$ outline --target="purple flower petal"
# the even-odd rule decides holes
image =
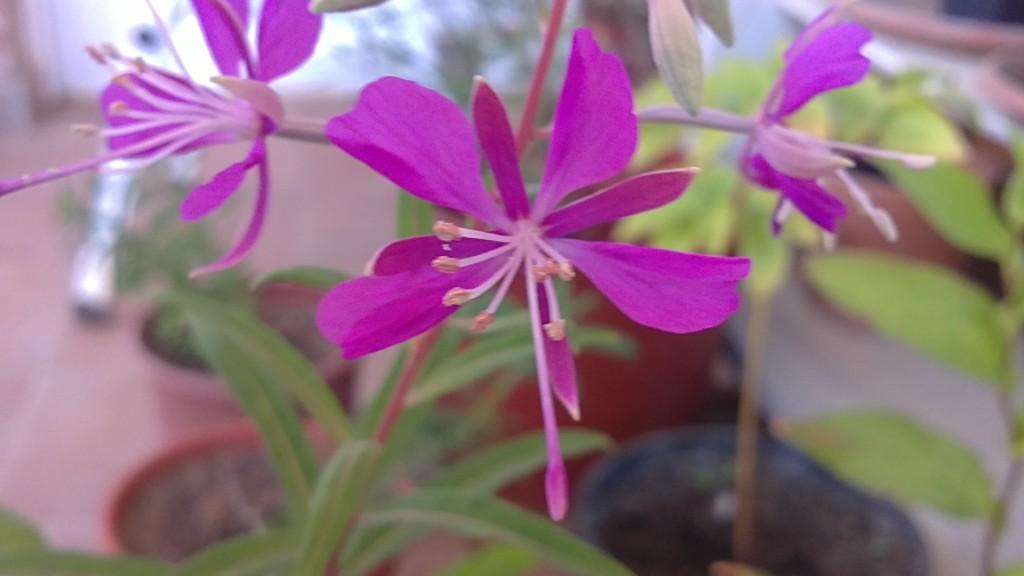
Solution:
[[[484,80],[478,79],[474,87],[473,100],[473,114],[477,136],[490,166],[503,201],[507,215],[514,220],[529,215],[529,204],[519,164],[519,160],[515,140],[505,107],[500,98]]]
[[[429,267],[434,259],[441,256],[447,256],[455,258],[467,258],[500,247],[499,243],[483,240],[465,238],[452,242],[444,242],[435,236],[419,236],[392,242],[378,252],[372,260],[369,269],[373,275],[386,276],[398,274],[422,267]]]
[[[541,218],[553,209],[568,194],[611,177],[625,169],[636,148],[639,122],[633,112],[632,89],[624,66],[617,56],[602,51],[590,30],[580,29],[575,34],[563,90],[555,113],[553,130],[544,177],[534,207],[534,215]]]
[[[326,129],[327,137],[341,149],[365,163],[413,195],[438,205],[469,214],[497,228],[506,229],[511,224],[487,192],[480,177],[480,158],[475,142],[473,129],[457,105],[436,92],[409,81],[387,76],[365,87],[354,110],[331,120]]]
[[[738,284],[749,272],[750,263],[748,259],[683,253],[609,242],[595,242],[561,238],[549,241],[593,282],[595,286],[632,319],[641,324],[674,333],[686,333],[717,326],[732,314],[739,306]]]
[[[209,50],[220,72],[225,75],[239,76],[242,63],[247,59],[247,48],[236,33],[233,25],[227,20],[227,16],[217,5],[216,0],[192,0],[193,7],[199,19]],[[249,19],[249,0],[224,0],[234,12],[243,31],[246,29]]]
[[[180,207],[182,220],[193,221],[201,218],[221,205],[236,191],[241,184],[248,170],[265,160],[265,154],[261,145],[257,143],[252,148],[246,158],[241,161],[231,165],[219,172],[208,182],[195,188],[185,199]]]
[[[838,221],[847,215],[847,209],[844,203],[813,180],[804,180],[791,177],[772,167],[762,155],[755,155],[743,164],[744,172],[754,181],[764,187],[777,190],[810,220],[826,231],[834,233],[838,227]]]
[[[308,10],[308,0],[266,0],[261,13],[257,39],[259,55],[258,79],[268,82],[287,74],[301,65],[312,56],[322,28],[322,17]]]
[[[443,305],[443,297],[447,291],[455,287],[473,288],[496,271],[501,262],[489,262],[450,274],[444,274],[427,267],[388,276],[366,276],[346,282],[334,288],[322,299],[317,316],[317,324],[325,338],[339,345],[346,358],[355,358],[390,347],[421,334],[456,312],[460,307]]]
[[[796,112],[810,100],[819,94],[858,83],[869,73],[870,60],[860,53],[864,46],[871,40],[871,32],[866,27],[853,23],[839,23],[822,30],[802,47],[791,54],[783,73],[781,81],[781,99],[773,115],[777,118],[784,118]]]
[[[695,171],[687,169],[647,173],[627,180],[561,208],[550,214],[543,222],[547,229],[546,234],[553,237],[564,236],[596,225],[653,209],[668,203],[678,198],[695,176]]]
[[[544,334],[543,341],[552,389],[556,397],[575,420],[580,419],[580,407],[574,358],[568,335],[561,340],[556,341]],[[551,321],[548,312],[547,296],[543,286],[537,286],[537,291],[540,308],[539,309],[542,325]]]
[[[227,254],[217,261],[196,269],[189,273],[191,278],[220,271],[232,267],[246,257],[255,244],[261,232],[265,220],[269,195],[269,167],[266,158],[265,142],[261,139],[256,141],[249,156],[258,158],[257,163],[259,178],[258,192],[255,206],[247,228],[238,242]]]

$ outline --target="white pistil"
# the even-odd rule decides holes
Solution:
[[[867,191],[845,170],[837,171],[838,176],[865,215],[871,220],[882,235],[890,242],[896,242],[899,237],[898,229],[890,214],[885,210],[875,205]]]

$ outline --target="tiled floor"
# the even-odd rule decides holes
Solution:
[[[118,478],[178,432],[163,428],[148,380],[152,368],[136,337],[143,304],[123,301],[112,323],[96,327],[77,322],[67,297],[70,265],[77,241],[57,219],[55,201],[64,184],[45,186],[0,199],[0,404],[0,505],[14,508],[42,526],[51,542],[61,547],[97,549],[100,510]],[[272,145],[274,191],[266,234],[251,260],[257,268],[319,263],[357,272],[390,234],[393,197],[390,186],[328,146],[275,141]],[[77,109],[50,119],[46,125],[31,132],[0,134],[0,178],[88,156],[94,144],[70,135],[66,125],[88,115],[88,109]],[[226,148],[204,157],[205,173],[242,153],[241,149]],[[227,239],[237,232],[247,211],[247,203],[232,212],[235,221],[223,223]],[[320,103],[303,107],[306,114],[330,113],[332,106]],[[84,188],[89,180],[79,177],[72,185]]]

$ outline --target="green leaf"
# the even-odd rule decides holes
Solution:
[[[507,545],[492,545],[459,559],[455,564],[444,569],[440,576],[525,576],[532,574],[537,565],[536,560],[530,552],[519,547]]]
[[[627,576],[632,574],[627,568],[548,520],[515,507],[491,496],[462,490],[425,490],[364,513],[361,520],[369,525],[399,524],[452,531],[465,537],[504,542],[522,547],[534,554],[544,563],[571,573],[583,576]]]
[[[311,0],[309,6],[309,10],[314,13],[320,13],[318,14],[337,12],[346,12],[353,11],[382,4],[389,0]]]
[[[212,300],[178,294],[169,297],[181,306],[196,329],[202,328],[209,346],[207,353],[217,354],[222,351],[238,357],[239,361],[251,363],[248,368],[263,373],[261,378],[268,388],[284,390],[304,407],[317,423],[339,443],[351,437],[351,426],[349,417],[314,365],[285,338],[257,318],[232,311]],[[275,398],[281,395],[274,391]]]
[[[656,66],[664,81],[675,98],[692,115],[696,115],[700,110],[703,93],[703,68],[702,53],[695,24],[686,4],[679,0],[648,0],[649,12],[649,32],[652,44],[652,51]]]
[[[1013,245],[1013,238],[1000,220],[990,191],[980,178],[967,170],[949,165],[939,165],[927,170],[912,170],[895,165],[886,165],[885,172],[903,190],[926,219],[947,241],[963,251],[974,255],[998,260],[1008,254]]]
[[[440,487],[471,489],[484,492],[492,492],[543,467],[547,460],[544,433],[533,432],[481,450],[443,469],[430,484]],[[613,445],[613,441],[602,433],[579,429],[564,429],[559,432],[563,455],[568,458],[600,450],[606,450]]]
[[[729,0],[686,0],[695,14],[708,25],[722,43],[728,46],[732,46],[734,42],[734,34]]]
[[[330,559],[341,546],[351,527],[354,518],[364,505],[377,477],[378,464],[381,451],[379,445],[373,442],[361,440],[353,440],[342,446],[326,466],[317,484],[311,503],[311,513],[304,530],[302,563],[297,574],[304,576],[322,576]]]
[[[1003,335],[995,302],[983,289],[941,268],[891,257],[855,251],[814,258],[807,262],[808,277],[813,286],[832,303],[848,313],[866,321],[879,331],[908,345],[931,357],[967,374],[998,384],[1002,382],[1006,364],[1003,348]]]
[[[1015,168],[1008,181],[1003,191],[1002,209],[1004,217],[1016,233],[1024,232],[1024,138],[1017,137],[1013,147]]]
[[[396,233],[399,238],[403,238],[420,235],[431,234],[436,218],[436,212],[433,205],[410,194],[400,191],[398,195],[398,221]]]
[[[889,114],[882,130],[879,142],[881,148],[903,152],[935,156],[940,162],[955,163],[962,162],[967,155],[968,147],[964,137],[956,125],[932,106],[923,102],[904,106]]]
[[[257,287],[275,283],[284,283],[306,287],[318,291],[324,292],[352,278],[351,274],[328,268],[312,266],[301,266],[275,271],[264,277],[257,283]]]
[[[298,538],[292,533],[287,532],[267,535],[239,537],[207,549],[190,559],[174,574],[182,576],[273,576],[286,573],[299,561],[301,554]]]
[[[45,548],[45,543],[39,531],[27,521],[10,511],[0,510],[0,555],[5,555]]]
[[[166,576],[172,574],[172,567],[155,561],[124,557],[120,558],[111,558],[72,553],[40,552],[0,557],[0,576]]]
[[[1024,563],[1023,563],[1005,568],[998,571],[995,576],[1024,576]]]
[[[176,294],[171,299],[184,310],[203,356],[226,383],[261,433],[267,450],[286,495],[290,513],[295,520],[304,517],[317,469],[314,454],[296,413],[283,388],[302,379],[320,380],[312,366],[280,336],[253,319],[226,309],[214,302],[189,295]],[[310,406],[323,415],[323,408]]]
[[[856,411],[836,414],[783,426],[781,431],[784,438],[798,446],[841,477],[904,503],[925,505],[958,518],[984,518],[992,512],[994,500],[992,487],[977,456],[958,441],[929,430],[900,414],[884,411]]]

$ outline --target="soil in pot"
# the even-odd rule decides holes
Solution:
[[[211,545],[241,535],[262,532],[282,519],[283,503],[278,482],[266,457],[254,447],[227,446],[199,457],[170,462],[166,468],[138,485],[119,515],[118,535],[125,550],[133,554],[173,561],[182,560]]]
[[[735,505],[733,489],[734,433],[730,427],[709,427],[654,437],[635,444],[600,463],[588,476],[575,508],[577,525],[586,537],[634,569],[639,576],[706,576],[710,564],[730,558],[731,523]],[[754,564],[776,576],[861,576],[872,574],[891,576],[926,576],[927,563],[923,544],[906,516],[890,503],[871,497],[843,483],[793,449],[769,439],[761,443],[757,515],[757,544]]]

